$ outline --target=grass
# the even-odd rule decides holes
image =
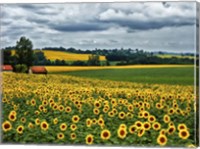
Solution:
[[[141,83],[156,84],[162,84],[181,85],[193,85],[194,83],[194,68],[192,67],[178,67],[176,68],[155,68],[135,69],[112,69],[92,70],[77,71],[65,72],[57,72],[57,74],[63,74],[81,77],[92,78],[94,78],[104,80],[124,81]]]

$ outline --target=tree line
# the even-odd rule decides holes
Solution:
[[[45,47],[41,49],[36,52],[34,52],[33,47],[31,40],[25,37],[21,37],[16,43],[16,46],[12,47],[7,47],[1,50],[2,53],[3,51],[3,63],[6,64],[11,64],[14,68],[15,71],[22,71],[28,72],[28,69],[33,65],[51,65],[58,66],[56,65],[63,66],[94,66],[111,65],[109,64],[116,61],[115,65],[122,65],[143,64],[194,64],[194,59],[188,58],[176,58],[178,57],[163,58],[159,57],[152,52],[148,52],[143,50],[135,49],[127,48],[129,49],[104,49],[84,50],[76,49],[72,47],[68,48],[68,49],[61,47]],[[67,52],[83,54],[92,54],[89,56],[87,61],[76,61],[70,62],[70,63],[65,60],[60,60],[58,59],[54,61],[47,59],[44,54],[43,50],[50,50]],[[104,56],[106,57],[106,61],[102,62],[101,60],[100,62],[100,55]],[[181,56],[186,55],[194,56],[196,55],[190,53],[186,53]],[[11,50],[12,50],[15,49],[15,54],[13,55]],[[161,52],[160,52],[157,54],[165,54]],[[197,60],[197,65],[198,63],[198,58]]]

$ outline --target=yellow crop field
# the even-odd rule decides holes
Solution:
[[[176,67],[174,68],[179,67],[193,67],[193,65],[127,65],[125,66],[46,66],[47,71],[50,72],[64,72],[73,71],[88,70],[92,70],[109,69],[128,69],[133,68],[137,69],[144,68],[167,68],[172,67],[170,68]]]
[[[59,60],[74,61],[80,60],[81,61],[87,61],[89,56],[91,55],[89,54],[80,54],[70,53],[59,51],[44,50],[43,52],[47,59],[54,60],[59,59]],[[105,56],[100,56],[100,61],[104,61],[106,60]]]
[[[91,55],[89,54],[81,54],[71,53],[59,51],[43,50],[44,54],[45,55],[47,59],[54,60],[59,59],[57,60],[73,61],[79,61],[77,60],[83,61],[87,61],[89,56]],[[106,57],[104,56],[100,56],[100,61],[106,61]],[[11,50],[12,55],[15,55],[15,50]],[[35,50],[36,53],[39,50]]]
[[[3,73],[3,83],[2,112],[3,116],[2,123],[2,137],[3,143],[52,143],[61,144],[114,145],[145,146],[157,146],[184,147],[188,146],[193,147],[195,143],[194,138],[195,134],[194,121],[194,116],[196,111],[195,104],[194,86],[168,85],[163,85],[153,84],[153,85],[125,82],[106,81],[82,78],[64,75],[55,75],[51,74],[47,75],[24,74],[16,73]]]
[[[185,56],[177,55],[165,54],[161,55],[163,54],[157,54],[159,55],[155,55],[161,58],[170,58],[174,57],[179,58],[185,58],[194,59],[194,56]]]

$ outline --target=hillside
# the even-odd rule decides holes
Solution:
[[[77,60],[83,61],[87,61],[89,56],[92,54],[83,54],[73,53],[61,51],[46,50],[42,50],[42,52],[44,52],[45,57],[50,60],[53,61],[57,59],[59,60],[72,61],[79,61]],[[100,61],[106,61],[106,57],[104,56],[100,56]],[[15,50],[11,50],[13,56],[14,54],[15,56]],[[37,52],[40,50],[35,50],[33,51]]]
[[[47,50],[43,50],[44,54],[46,58],[47,59],[54,60],[59,59],[59,60],[74,61],[80,60],[83,61],[87,61],[89,56],[91,55],[89,54],[79,54],[66,52],[58,51]],[[105,56],[100,56],[100,61],[104,61],[106,60]]]

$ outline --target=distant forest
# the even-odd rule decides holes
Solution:
[[[116,62],[115,65],[124,65],[145,64],[194,64],[194,59],[188,58],[180,58],[173,56],[168,58],[158,57],[157,54],[167,54],[164,52],[149,52],[142,50],[129,48],[129,49],[105,49],[83,50],[77,49],[70,47],[72,48],[54,47],[44,47],[46,48],[39,49],[39,52],[35,52],[34,57],[34,65],[63,65],[84,66],[92,66],[109,65],[113,62]],[[48,50],[59,51],[75,53],[80,54],[91,54],[91,57],[89,57],[87,62],[83,61],[75,61],[71,63],[68,63],[67,60],[58,60],[52,61],[46,58],[43,52],[44,50]],[[11,55],[11,50],[15,49],[15,47],[7,47],[3,49],[2,48],[4,60],[4,64],[14,64],[15,62],[15,57]],[[101,55],[106,57],[106,62],[102,63],[100,62],[99,57]],[[183,53],[178,55],[187,56],[194,56],[194,54],[190,53]],[[197,62],[198,64],[198,60],[197,58]]]

